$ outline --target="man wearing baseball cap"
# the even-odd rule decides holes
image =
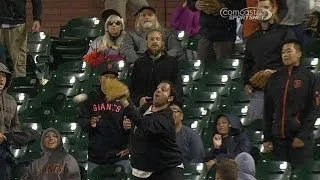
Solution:
[[[123,115],[123,106],[117,101],[112,101],[108,102],[105,97],[107,96],[102,92],[103,85],[98,89],[94,90],[87,95],[87,99],[81,103],[80,107],[79,122],[84,132],[88,132],[89,137],[88,154],[88,175],[96,166],[107,164],[113,164],[122,165],[125,169],[126,173],[130,171],[129,156],[128,146],[129,142],[129,137],[131,126],[131,122]],[[104,78],[109,78],[113,79],[118,78],[118,72],[109,63],[105,70],[99,75],[100,84]]]
[[[6,66],[2,63],[0,63],[0,119],[0,151],[4,156],[0,156],[0,173],[1,179],[8,180],[12,179],[11,178],[11,164],[8,163],[7,159],[9,159],[12,154],[11,153],[5,142],[8,138],[3,134],[7,133],[20,131],[20,123],[18,118],[17,109],[17,104],[15,100],[12,96],[7,93],[7,89],[8,89],[11,83],[12,78],[12,74]]]
[[[157,15],[156,14],[156,10],[152,7],[146,6],[141,8],[134,14],[137,16],[135,24],[135,32],[127,32],[123,40],[123,44],[120,48],[120,54],[125,57],[128,62],[133,63],[139,58],[144,56],[147,50],[146,34],[153,29],[163,29],[158,21]],[[169,30],[165,30],[164,35],[165,49],[168,55],[175,58],[180,58],[183,54],[181,44],[178,40],[177,32]]]

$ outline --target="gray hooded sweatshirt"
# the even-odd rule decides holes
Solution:
[[[22,180],[80,180],[81,178],[79,167],[78,163],[72,155],[70,155],[64,150],[60,133],[56,129],[48,128],[43,133],[41,140],[41,147],[45,154],[40,158],[33,161],[29,166],[27,172],[25,176],[20,179]],[[48,132],[54,132],[58,137],[58,147],[53,150],[47,149],[44,145],[44,141],[45,137]]]
[[[245,152],[243,152],[236,156],[235,160],[238,165],[239,169],[238,176],[238,180],[257,180],[255,177],[256,172],[255,167],[255,163],[253,158],[249,153]]]
[[[12,96],[7,93],[7,89],[8,89],[11,83],[12,79],[12,74],[6,66],[2,63],[0,63],[0,72],[2,72],[6,73],[6,81],[3,89],[1,93],[0,94],[0,133],[16,132],[20,131],[20,125],[17,113],[17,104],[15,100]],[[2,82],[0,82],[0,83],[4,83]]]

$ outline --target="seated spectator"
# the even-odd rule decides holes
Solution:
[[[239,154],[242,152],[251,152],[251,143],[247,135],[241,132],[241,124],[240,120],[237,116],[226,114],[220,114],[216,119],[214,123],[215,129],[213,139],[213,146],[206,156],[205,159],[208,169],[210,169],[216,163],[218,159],[225,157],[235,158]]]
[[[128,32],[125,37],[122,45],[120,49],[121,55],[125,57],[128,62],[133,63],[139,58],[144,56],[147,49],[147,45],[145,40],[147,32],[152,29],[161,29],[161,27],[156,16],[154,8],[147,6],[148,7],[143,7],[138,10],[135,26],[135,32]],[[179,58],[183,53],[180,43],[177,38],[178,38],[176,33],[168,30],[166,30],[164,34],[164,39],[165,50],[167,51],[168,55],[174,57]]]
[[[216,175],[215,180],[238,180],[238,167],[236,163],[233,159],[225,158],[222,159],[218,161],[216,168]]]
[[[92,64],[93,66],[97,65],[101,61],[105,60],[106,59],[115,60],[122,59],[119,54],[119,49],[121,45],[125,35],[126,34],[124,30],[124,22],[121,16],[114,10],[111,9],[106,11],[103,14],[103,18],[106,18],[105,25],[105,34],[102,36],[98,37],[91,43],[88,51],[84,58],[85,61]],[[92,63],[92,62],[96,62],[97,63]]]
[[[249,153],[243,152],[236,156],[235,160],[237,164],[239,169],[238,174],[238,180],[257,180],[255,177],[256,172],[254,159],[253,158]]]
[[[93,90],[87,95],[87,99],[80,104],[79,121],[84,132],[88,132],[89,136],[88,153],[88,175],[96,167],[106,164],[111,164],[122,165],[127,173],[131,170],[129,159],[129,153],[128,149],[130,131],[131,125],[129,120],[129,127],[123,126],[123,121],[127,120],[124,116],[124,109],[118,101],[112,101],[108,102],[105,97],[106,97],[102,90],[103,86],[102,85],[98,88]],[[101,84],[103,79],[116,79],[119,75],[116,69],[114,69],[110,66],[106,65],[107,69],[102,73],[100,75],[99,79]]]
[[[68,154],[63,147],[62,138],[60,134],[57,130],[52,128],[47,128],[43,133],[41,139],[41,147],[44,152],[44,156],[40,158],[35,160],[30,164],[24,177],[21,179],[23,180],[53,179],[58,180],[81,180],[79,166],[77,162],[74,157]]]
[[[165,80],[172,82],[175,86],[178,92],[178,99],[180,103],[183,95],[183,89],[181,76],[179,73],[178,62],[176,58],[170,57],[164,49],[165,44],[164,39],[164,35],[161,30],[153,29],[146,34],[147,40],[147,50],[142,57],[141,57],[135,62],[132,70],[130,91],[132,95],[131,96],[134,103],[137,106],[145,104],[149,100],[151,100],[153,93],[156,89],[157,85],[161,82]]]
[[[181,152],[182,152],[183,161],[186,162],[191,162],[202,163],[204,159],[204,150],[202,141],[200,137],[197,133],[197,132],[186,126],[182,124],[183,117],[183,113],[182,110],[179,105],[175,104],[174,104],[170,106],[170,107],[173,112],[173,117],[175,122],[176,136],[176,140]]]

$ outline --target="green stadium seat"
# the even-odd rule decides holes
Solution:
[[[204,92],[197,90],[195,90],[193,94],[189,98],[187,102],[184,102],[188,104],[185,106],[196,106],[203,107],[210,110],[212,112],[220,110],[221,100],[220,94],[217,92]]]
[[[193,38],[189,38],[187,47],[185,47],[189,50],[197,51],[199,38],[197,37],[191,37]]]
[[[74,122],[78,121],[79,112],[80,108],[79,104],[73,101],[74,100],[70,100],[68,101],[67,101],[62,111],[61,111],[57,114],[58,118],[59,116],[60,122]]]
[[[265,161],[256,164],[256,178],[260,180],[290,180],[292,169],[290,163],[289,163],[282,161]]]
[[[100,27],[104,27],[104,21],[99,20],[99,18],[94,17],[92,18],[75,18],[68,21],[66,26],[71,27],[84,27],[93,28]]]
[[[40,94],[38,95],[41,96],[43,98],[47,99],[48,95],[50,95],[50,98],[55,97],[59,94],[62,94],[69,98],[79,94],[80,84],[80,80],[76,77],[72,75],[58,76],[54,75],[49,81],[43,88]]]
[[[233,99],[230,97],[221,97],[221,106],[220,110],[224,112],[226,112],[230,111],[230,110],[234,104]]]
[[[58,68],[55,74],[58,76],[67,76],[71,75],[76,77],[81,81],[87,80],[90,78],[91,72],[91,66],[85,62],[81,61],[69,61],[61,64]]]
[[[17,104],[17,110],[18,114],[23,111],[27,109],[29,100],[29,98],[28,94],[22,93],[10,93],[11,96],[16,100]]]
[[[30,98],[33,97],[35,97],[40,91],[41,87],[39,79],[35,77],[15,77],[17,78],[13,78],[12,81],[11,85],[8,90],[9,93],[23,93],[28,94]]]
[[[231,79],[229,76],[225,75],[210,74],[206,74],[196,85],[195,89],[197,88],[201,91],[206,91],[211,92],[209,91],[217,92],[222,96],[228,96],[230,95],[231,85]]]
[[[185,119],[183,120],[183,124],[195,131],[201,136],[203,132],[205,126],[204,122],[200,119],[197,118],[193,119],[188,118],[190,119]]]
[[[262,144],[263,142],[263,140],[264,136],[262,131],[247,131],[246,133],[250,139],[253,144]]]
[[[11,179],[14,180],[20,180],[27,172],[27,166],[25,164],[21,163],[22,164],[19,164],[12,166],[11,171],[11,177],[12,175]]]
[[[124,171],[124,169],[122,166],[116,165],[101,165],[92,170],[92,171],[89,175],[89,179],[92,180],[125,180],[127,179],[127,175]]]
[[[203,107],[193,106],[186,106],[181,110],[183,110],[184,120],[195,119],[199,119],[201,120],[204,127],[207,127],[210,119],[211,113],[211,111],[210,110]]]
[[[183,95],[186,97],[190,96],[192,93],[193,87],[194,83],[193,85],[193,80],[191,76],[189,75],[181,75],[183,83]]]
[[[217,74],[227,75],[233,80],[239,79],[242,78],[243,62],[239,59],[222,59],[224,60],[219,60],[215,61],[206,67],[206,74]]]
[[[18,162],[23,163],[30,163],[35,159],[39,158],[44,155],[44,153],[41,148],[40,143],[40,139],[36,141],[33,144],[29,145],[25,154],[25,155],[18,159],[17,160]]]
[[[19,116],[20,123],[37,123],[41,124],[42,128],[45,129],[51,127],[52,124],[55,123],[56,119],[55,113],[53,109],[53,108],[40,107],[30,108],[30,103],[29,105],[29,109],[20,113]]]
[[[63,136],[67,137],[71,144],[75,143],[76,141],[80,136],[81,130],[80,125],[74,122],[68,122],[70,123],[64,122],[59,122],[52,124],[52,127],[58,130]]]
[[[320,161],[311,161],[313,162],[308,162],[306,165],[301,167],[294,170],[292,174],[292,180],[301,180],[299,179],[308,180],[316,180],[320,179]]]
[[[41,124],[35,122],[33,123],[24,123],[22,124],[22,128],[30,128],[36,131],[40,134],[42,133],[43,129],[41,125]]]
[[[184,163],[184,179],[187,180],[197,180],[206,179],[207,173],[207,169],[205,164],[203,163]]]
[[[302,59],[301,64],[306,67],[306,68],[310,70],[314,73],[318,73],[319,71],[319,58],[306,57]]]
[[[51,48],[51,54],[53,55],[53,59],[54,59],[52,64],[50,64],[50,68],[51,70],[55,70],[63,63],[69,61],[82,61],[83,56],[87,53],[88,49],[88,44],[87,40],[83,39],[53,39],[55,38],[51,39],[52,43]]]
[[[180,63],[179,64],[180,74],[185,75],[190,75],[194,81],[200,80],[203,76],[204,72],[204,65],[201,60],[182,60],[178,62]]]
[[[93,40],[97,37],[104,35],[104,28],[102,27],[76,27],[64,26],[66,27],[61,27],[59,37],[62,38],[88,38],[89,40]]]
[[[105,62],[104,62],[100,64],[95,68],[92,69],[92,76],[96,76],[97,77],[103,72],[107,69],[112,69],[117,70],[119,74],[119,78],[122,79],[127,79],[129,71],[129,64],[124,61],[125,60],[119,60],[121,61]]]

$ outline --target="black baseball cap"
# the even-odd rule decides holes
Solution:
[[[114,67],[113,66],[115,65],[111,64],[107,64],[105,70],[99,75],[102,76],[109,74],[112,74],[116,76],[117,78],[119,75],[118,70]]]
[[[113,9],[108,9],[104,11],[101,16],[102,16],[102,20],[105,21],[112,15],[115,15],[120,17],[121,19],[122,17],[120,14],[120,13]]]
[[[152,11],[154,13],[156,13],[155,9],[153,7],[149,6],[144,6],[142,7],[134,14],[135,16],[142,12],[144,10],[148,9]]]

